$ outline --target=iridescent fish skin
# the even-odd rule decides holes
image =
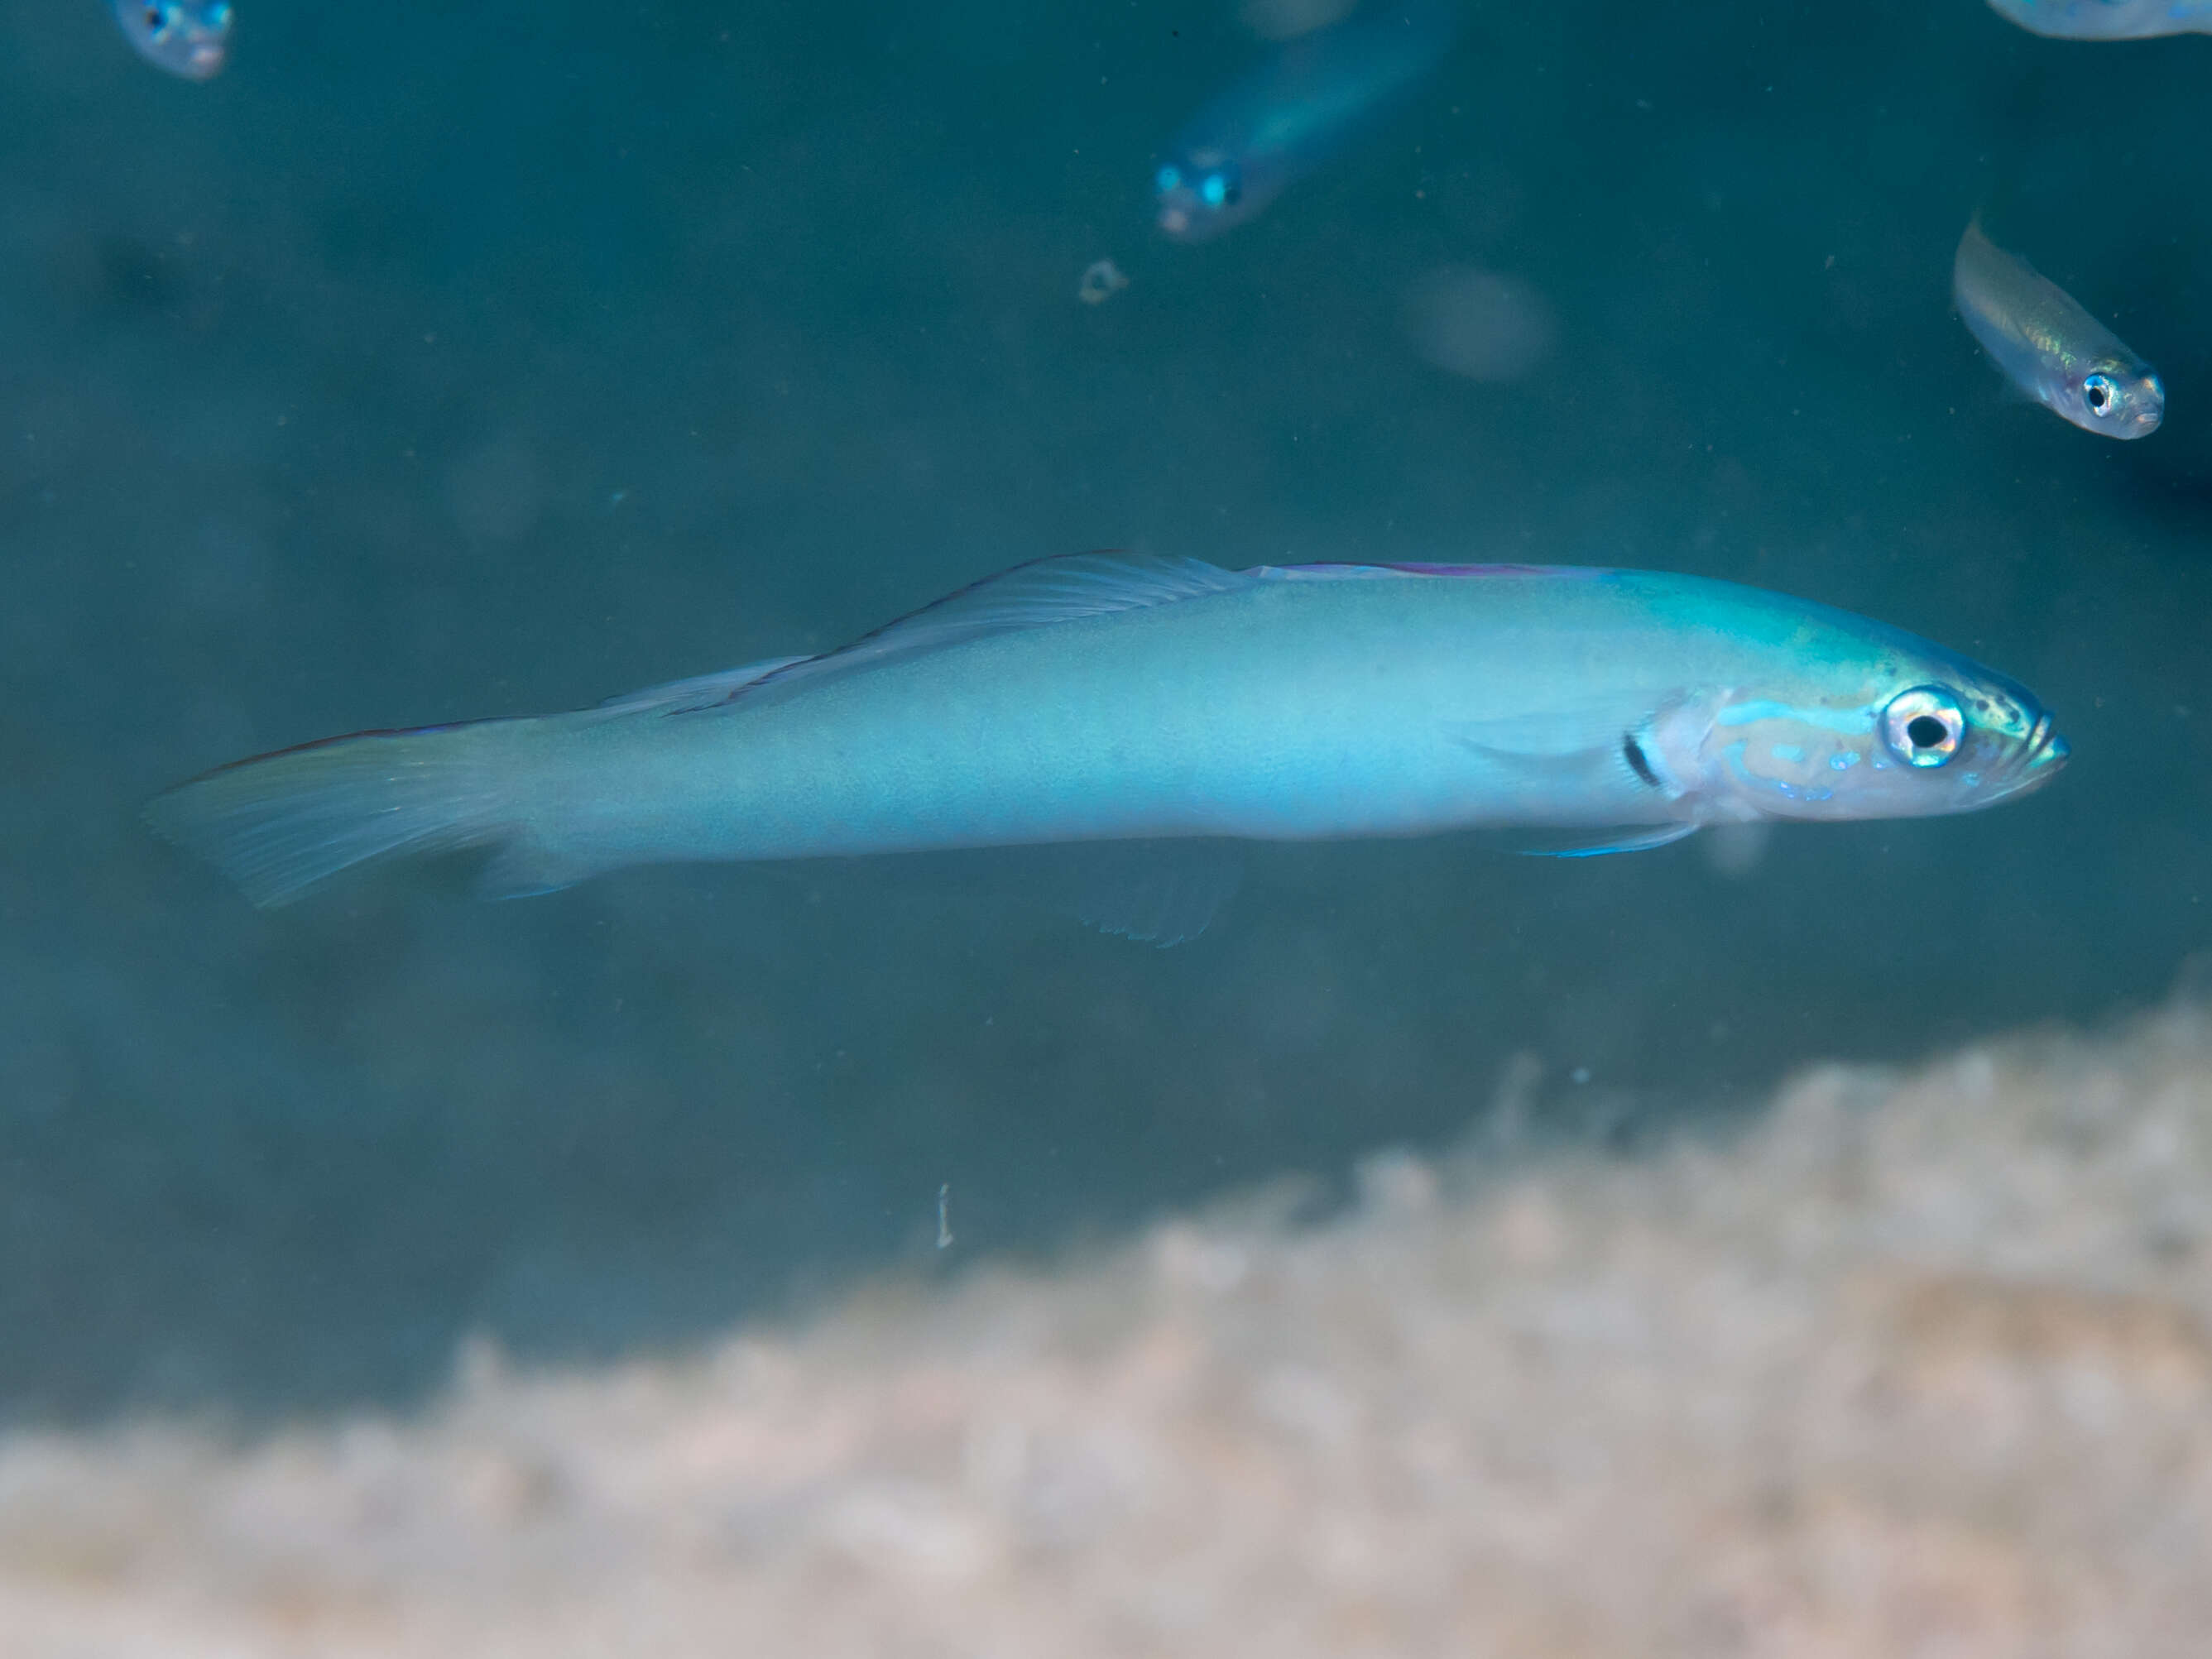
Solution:
[[[1292,182],[1325,161],[1353,135],[1395,107],[1438,63],[1456,34],[1457,16],[1446,0],[1383,0],[1334,25],[1306,34],[1274,51],[1194,118],[1176,140],[1154,177],[1160,227],[1170,235],[1190,242],[1208,240],[1256,215]]]
[[[2068,756],[2050,715],[2024,688],[1939,646],[1851,614],[1733,584],[1662,573],[1512,566],[1311,566],[1229,571],[1194,561],[1081,554],[1017,568],[825,656],[779,659],[637,693],[577,713],[337,738],[228,767],[169,792],[148,809],[156,830],[218,866],[260,904],[281,903],[346,866],[384,854],[493,848],[488,893],[539,893],[623,866],[1183,838],[1306,840],[1420,835],[1487,826],[1550,832],[1570,854],[1656,846],[1711,823],[1920,817],[1985,808],[2046,783]]]
[[[205,81],[219,74],[225,65],[234,14],[228,0],[113,0],[113,11],[124,36],[143,58],[170,73],[194,81]]]
[[[2156,430],[2162,419],[2165,400],[2162,382],[2151,367],[2057,286],[2035,271],[2026,261],[1991,244],[1976,219],[1965,231],[1954,258],[1954,301],[1966,326],[2016,387],[2083,430],[2120,440],[2140,439]]]
[[[2193,33],[2212,33],[2212,0],[1989,0],[1998,15],[2031,32],[2054,38],[2084,40],[2137,40]]]

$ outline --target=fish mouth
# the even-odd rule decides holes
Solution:
[[[2054,716],[2046,710],[2039,714],[2026,740],[2017,773],[2018,787],[2022,789],[2041,787],[2057,775],[2070,759],[2070,744],[2056,730]]]

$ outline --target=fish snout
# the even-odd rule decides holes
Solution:
[[[2070,757],[2071,749],[2069,741],[2057,732],[2053,716],[2047,711],[2040,713],[2025,743],[2017,775],[2019,788],[2026,789],[2041,787],[2062,770]]]
[[[2165,393],[2161,380],[2155,373],[2147,374],[2132,404],[2130,436],[2138,438],[2148,435],[2158,428],[2162,422],[2165,403]]]

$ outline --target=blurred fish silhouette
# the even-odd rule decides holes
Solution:
[[[2147,436],[2160,424],[2164,408],[2164,387],[2154,369],[2068,295],[2017,256],[1996,246],[1982,231],[1978,215],[1965,231],[1954,258],[1954,302],[1967,327],[2016,387],[2083,430],[2124,441]]]
[[[2196,33],[2212,33],[2212,0],[1989,0],[1993,9],[2006,19],[2031,32],[2054,38],[2090,40],[2135,40]]]
[[[173,74],[194,81],[210,80],[224,68],[234,15],[228,0],[113,0],[113,10],[121,31],[135,50],[148,61]]]
[[[1278,48],[1194,117],[1178,136],[1154,178],[1160,227],[1185,242],[1208,240],[1254,216],[1284,190],[1399,106],[1437,64],[1457,35],[1457,15],[1449,0],[1383,0],[1341,21],[1297,38]]]

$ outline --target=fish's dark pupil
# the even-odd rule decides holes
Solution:
[[[2100,382],[2092,381],[2087,388],[2087,399],[2093,412],[2103,413],[2110,400],[2110,394],[2106,386]]]
[[[1942,721],[1931,715],[1922,715],[1911,720],[1906,727],[1906,735],[1914,746],[1920,748],[1934,747],[1942,743],[1948,735],[1947,728]]]
[[[1627,764],[1647,786],[1658,787],[1659,781],[1634,733],[1624,734],[1622,744],[1622,755]]]

